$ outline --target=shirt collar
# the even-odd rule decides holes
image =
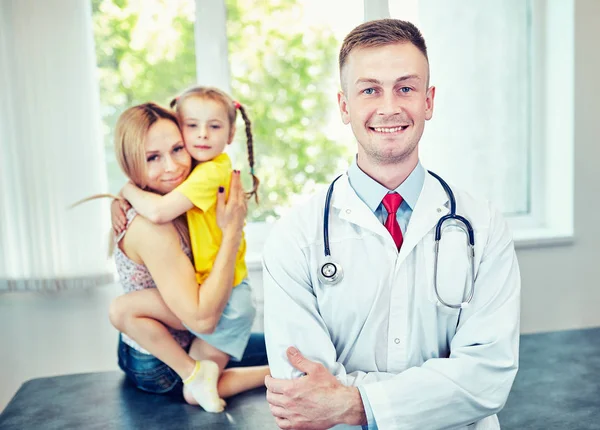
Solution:
[[[395,190],[389,190],[385,187],[377,182],[360,169],[355,158],[348,170],[348,176],[350,184],[361,200],[370,208],[372,212],[376,211],[385,195],[392,191],[398,192],[409,206],[412,211],[416,204],[424,183],[425,175],[425,170],[419,161],[417,165],[403,183],[398,186]]]

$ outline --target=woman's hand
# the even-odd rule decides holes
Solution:
[[[126,213],[131,207],[127,201],[122,199],[114,199],[111,205],[111,219],[113,230],[117,237],[125,228],[127,223]]]
[[[217,223],[224,235],[227,233],[237,235],[240,239],[243,228],[247,211],[247,201],[244,190],[242,188],[240,176],[240,171],[235,170],[231,174],[231,181],[229,193],[229,197],[226,202],[224,189],[220,187],[217,198],[217,205],[216,209]]]

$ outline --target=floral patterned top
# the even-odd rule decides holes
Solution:
[[[149,288],[156,288],[156,284],[152,278],[149,271],[146,266],[138,264],[127,257],[118,246],[115,246],[114,259],[118,275],[125,294],[134,291]],[[184,348],[188,348],[193,336],[190,332],[177,330],[168,328],[169,331],[180,345]],[[115,240],[118,245],[124,236],[130,224],[138,213],[132,208],[127,211],[127,226]],[[122,332],[122,341],[138,351],[147,354],[151,354]],[[190,259],[192,258],[191,250],[182,240],[181,245],[183,250]]]

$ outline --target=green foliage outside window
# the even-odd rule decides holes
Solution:
[[[334,74],[338,42],[327,28],[314,28],[304,31],[293,25],[302,11],[298,0],[281,0],[277,2],[259,2],[248,0],[227,0],[229,53],[232,96],[246,106],[252,121],[257,174],[261,180],[260,205],[250,204],[250,221],[268,220],[278,216],[280,210],[292,204],[294,196],[313,192],[316,184],[328,182],[337,171],[339,162],[347,159],[347,142],[336,142],[326,135],[328,119],[335,110],[336,79]],[[114,159],[112,138],[115,122],[122,111],[130,106],[151,100],[166,105],[172,97],[196,82],[196,60],[194,40],[194,15],[192,1],[171,1],[93,0],[95,37],[110,185],[111,191],[117,191],[125,181]],[[243,125],[240,119],[236,141],[238,149],[238,165],[247,171]]]

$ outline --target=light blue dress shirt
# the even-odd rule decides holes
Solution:
[[[383,225],[387,217],[387,212],[381,202],[386,194],[394,191],[402,195],[403,201],[397,212],[397,220],[404,235],[414,208],[418,199],[424,183],[425,174],[425,170],[419,161],[417,165],[403,183],[398,186],[395,190],[389,190],[385,187],[377,182],[360,169],[355,160],[350,166],[348,170],[348,176],[350,184],[359,197],[371,210]]]
[[[403,200],[397,212],[396,216],[403,235],[405,235],[409,221],[423,186],[425,177],[425,170],[419,162],[415,168],[400,186],[393,190],[389,190],[385,187],[377,182],[360,169],[355,159],[348,169],[348,176],[350,184],[359,197],[371,210],[383,224],[387,218],[388,214],[382,203],[381,203],[385,195],[391,192],[396,192],[402,196]],[[362,399],[368,421],[368,425],[363,427],[364,430],[377,430],[378,428],[368,399],[362,386],[357,386]]]

